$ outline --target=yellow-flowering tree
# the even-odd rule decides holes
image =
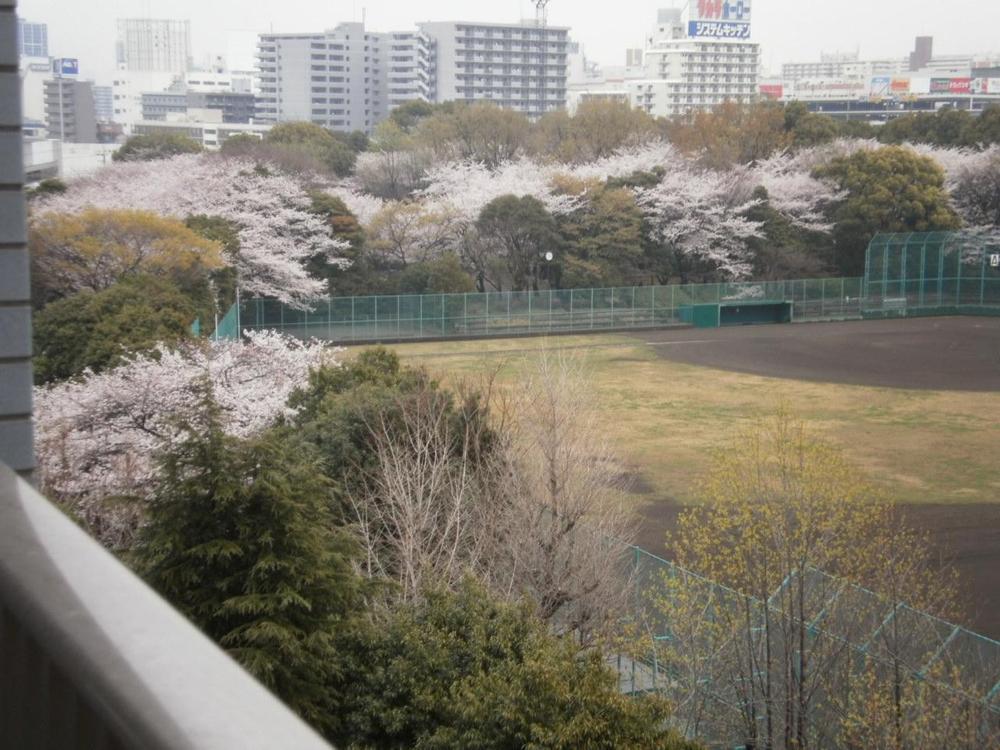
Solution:
[[[910,678],[941,644],[929,640],[916,609],[949,615],[953,607],[953,578],[929,557],[924,539],[903,527],[886,495],[866,481],[836,447],[812,437],[804,425],[783,412],[774,417],[757,421],[716,454],[713,470],[701,485],[701,503],[681,515],[673,543],[678,565],[656,582],[654,615],[661,637],[656,641],[659,661],[667,666],[678,711],[687,731],[698,736],[735,736],[755,747],[805,748],[835,745],[846,736],[850,716],[852,735],[863,736],[857,705],[872,702],[889,707],[888,734],[903,748],[912,728]],[[866,681],[859,677],[870,672],[879,679]]]
[[[224,262],[220,243],[205,238],[175,219],[165,218],[148,211],[134,210],[106,210],[91,208],[78,213],[45,213],[33,220],[29,236],[36,305],[86,290],[98,292],[127,277],[144,274],[171,278],[182,288],[187,288],[206,278],[209,271],[222,267]]]

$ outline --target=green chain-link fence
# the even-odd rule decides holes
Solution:
[[[865,300],[865,317],[890,317],[908,315],[933,315],[964,314],[993,315],[1000,314],[1000,235],[996,232],[965,231],[961,232],[941,232],[877,234],[867,249],[864,296]]]
[[[269,299],[251,298],[233,306],[219,324],[213,338],[234,338],[241,332],[268,329],[299,337],[350,343],[414,339],[457,338],[632,329],[703,323],[751,322],[844,320],[868,317],[969,314],[1000,315],[1000,234],[971,231],[888,234],[876,234],[867,249],[865,277],[579,289],[445,294],[326,297],[303,309]],[[720,310],[703,309],[717,304]]]
[[[862,278],[830,278],[822,279],[605,288],[452,294],[402,295],[326,298],[303,310],[269,299],[247,299],[239,307],[239,327],[244,331],[274,329],[301,338],[315,338],[347,343],[399,339],[460,338],[559,332],[579,332],[666,326],[690,322],[690,308],[702,304],[772,301],[791,302],[793,320],[834,320],[860,317]],[[219,337],[226,337],[236,322],[236,310],[231,310],[219,325]]]

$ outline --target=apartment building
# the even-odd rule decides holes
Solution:
[[[310,34],[261,34],[258,45],[259,91],[256,120],[263,122],[306,120],[340,131],[362,130],[369,133],[395,107],[407,101],[489,101],[536,118],[549,111],[565,108],[569,40],[568,29],[527,24],[469,24],[456,22],[420,23],[417,30],[380,33],[368,32],[361,23],[344,23],[326,32]]]
[[[264,124],[285,121],[310,121],[338,131],[371,131],[386,107],[383,80],[383,35],[367,33],[362,23],[343,23],[326,32],[311,34],[268,34],[260,36],[258,46],[258,65],[260,73],[260,92],[256,108],[256,119]]]
[[[543,25],[527,21],[517,24],[496,24],[453,22],[436,22],[420,23],[417,27],[435,43],[434,101],[493,102],[502,107],[522,112],[534,120],[549,111],[564,109],[566,105],[569,44],[569,28]]]
[[[58,77],[45,81],[44,92],[46,126],[50,136],[66,142],[81,143],[97,143],[97,123],[92,82],[63,77]]]
[[[659,9],[656,25],[647,37],[641,56],[633,50],[628,51],[625,67],[591,70],[571,84],[569,92],[569,108],[573,112],[582,100],[603,99],[626,101],[656,117],[670,117],[696,110],[710,109],[725,101],[746,102],[758,97],[759,45],[749,41],[749,21],[732,22],[720,21],[714,26],[729,31],[727,36],[701,35],[702,21],[683,22],[681,9]]]

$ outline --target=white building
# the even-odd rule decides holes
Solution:
[[[382,51],[385,74],[385,94],[386,108],[379,112],[379,119],[384,119],[392,109],[408,101],[416,100],[435,101],[435,42],[421,32],[390,32],[384,36]]]
[[[190,21],[184,20],[136,18],[118,20],[118,31],[117,54],[119,68],[131,72],[162,72],[182,74],[191,67]]]
[[[419,30],[382,33],[368,32],[361,23],[345,23],[320,34],[261,34],[258,45],[258,66],[260,74],[257,120],[264,122],[307,120],[338,131],[371,131],[395,107],[407,101],[489,101],[534,117],[565,107],[568,45],[568,29],[525,24],[472,24],[445,22],[419,24]]]
[[[268,34],[260,36],[258,46],[258,64],[260,72],[260,93],[257,105],[257,120],[261,122],[310,121],[338,131],[371,131],[385,106],[382,82],[382,35],[366,33],[362,23],[343,23],[331,30],[314,34]]]
[[[451,22],[419,23],[420,30],[435,42],[434,101],[491,101],[503,107],[522,112],[533,119],[551,111],[564,109],[566,105],[569,45],[569,28],[541,25],[532,20],[516,24],[498,24]]]
[[[721,19],[717,20],[691,18],[684,24],[680,9],[660,9],[657,24],[647,38],[641,56],[631,49],[627,53],[627,64],[622,68],[608,67],[570,85],[569,106],[573,112],[581,101],[596,98],[624,100],[656,117],[670,117],[696,110],[710,109],[725,101],[748,102],[758,96],[759,45],[749,40],[749,7],[738,20]]]
[[[164,91],[176,82],[180,75],[171,72],[131,71],[120,69],[114,75],[112,85],[113,122],[121,124],[125,135],[131,135],[133,125],[142,119],[142,96],[144,92]]]
[[[148,135],[162,133],[184,135],[194,140],[207,150],[218,150],[229,137],[239,134],[247,134],[261,139],[272,126],[268,124],[236,123],[223,123],[222,111],[213,109],[200,109],[190,108],[182,115],[170,113],[164,121],[139,121],[133,125],[133,135]]]

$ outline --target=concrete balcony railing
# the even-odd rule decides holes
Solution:
[[[330,746],[146,585],[22,479],[0,463],[0,746],[19,749],[100,750],[290,749],[319,750]]]

